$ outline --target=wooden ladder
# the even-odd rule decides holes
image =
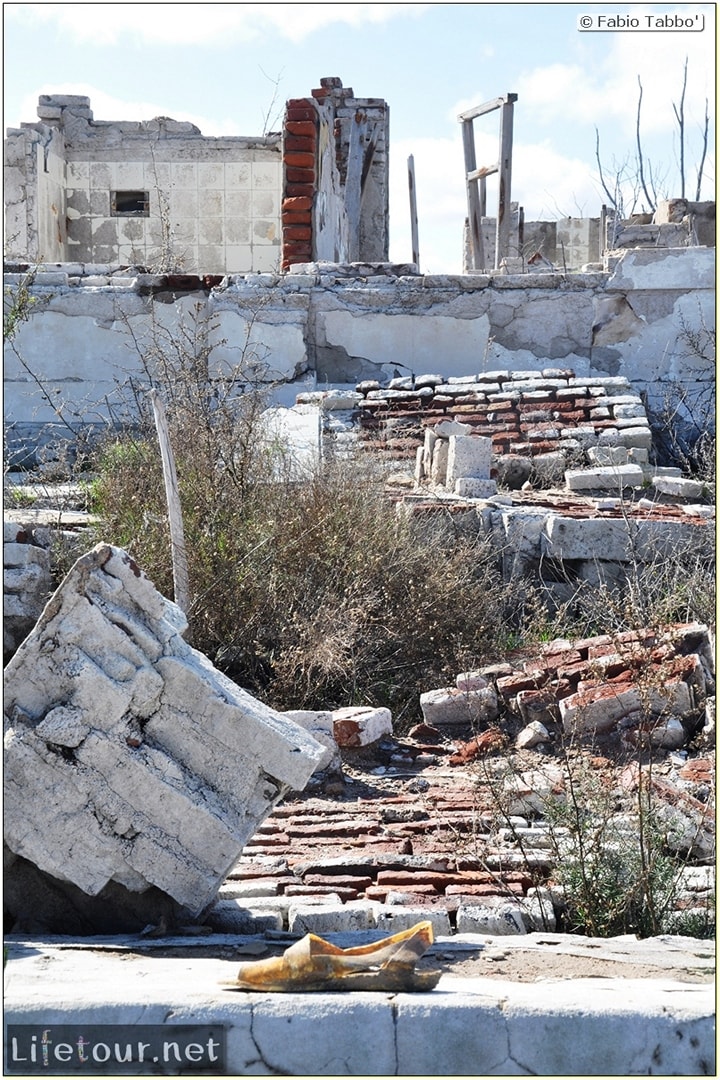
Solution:
[[[465,111],[458,116],[462,129],[467,195],[471,270],[485,270],[485,261],[481,218],[486,215],[486,177],[499,172],[498,206],[496,224],[495,269],[500,268],[501,260],[509,254],[511,191],[512,144],[513,130],[513,107],[518,95],[510,93]],[[474,118],[501,109],[500,126],[499,159],[495,165],[477,167],[473,124]]]

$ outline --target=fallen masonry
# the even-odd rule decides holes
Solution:
[[[102,543],[78,560],[7,667],[5,679],[5,907],[18,924],[73,934],[142,929],[147,923],[196,918],[212,903],[227,873],[266,815],[289,789],[301,790],[322,758],[325,749],[303,729],[237,687],[182,638],[188,623],[179,608],[161,596],[131,558],[121,550]]]
[[[343,1075],[567,1075],[714,1074],[714,943],[685,937],[586,939],[560,932],[563,895],[552,883],[555,840],[542,815],[548,800],[562,796],[563,773],[552,750],[562,736],[560,706],[588,686],[603,687],[623,675],[655,682],[663,671],[686,690],[664,697],[649,727],[619,718],[613,729],[579,733],[596,747],[590,768],[630,798],[650,780],[690,863],[677,875],[676,915],[712,915],[715,880],[713,861],[713,640],[706,627],[696,624],[612,637],[549,643],[541,654],[458,674],[455,685],[433,692],[451,699],[480,695],[486,706],[479,735],[466,720],[418,724],[405,738],[394,737],[388,710],[358,709],[276,715],[229,684],[183,641],[181,613],[154,591],[125,554],[102,545],[75,565],[85,584],[61,601],[55,596],[13,663],[10,745],[27,738],[36,766],[51,765],[78,784],[94,765],[81,740],[83,708],[105,726],[91,734],[117,743],[116,751],[157,764],[169,748],[146,732],[157,670],[164,680],[158,703],[172,713],[162,733],[186,732],[200,758],[217,735],[212,718],[219,710],[227,728],[242,725],[244,754],[227,738],[222,760],[237,778],[258,767],[260,754],[248,764],[247,732],[273,759],[271,777],[285,798],[267,800],[245,835],[215,901],[201,913],[204,934],[166,935],[165,906],[127,888],[106,924],[112,936],[78,938],[78,894],[45,873],[22,902],[45,900],[50,885],[74,906],[75,925],[59,938],[12,932],[6,939],[6,1024],[121,1024],[154,1023],[173,1046],[176,1026],[207,1018],[224,1030],[228,1074]],[[237,976],[238,959],[275,956],[304,934],[324,934],[338,949],[357,948],[405,931],[424,920],[436,938],[426,960],[444,971],[434,991],[416,993],[227,994],[221,984]],[[184,841],[220,797],[230,816],[236,791],[202,782],[202,810],[193,804],[182,820]],[[636,733],[638,754],[623,771],[601,754]],[[181,690],[168,686],[168,670],[177,659],[200,676]],[[193,784],[202,769],[187,747],[170,762]],[[23,861],[12,854],[5,901],[24,888]],[[487,778],[504,788],[509,813],[499,825]],[[141,918],[159,924],[148,933],[122,936],[118,909],[135,930]],[[292,717],[324,743],[310,748],[295,724],[270,741]],[[704,721],[705,757],[686,749]],[[68,847],[86,840],[63,818]],[[84,660],[90,677],[82,689],[83,664],[62,668],[62,657]],[[657,738],[651,775],[640,755]],[[41,690],[54,681],[59,700],[46,704]],[[188,700],[204,719],[201,730],[186,713]],[[8,1073],[23,1070],[9,1042]],[[21,715],[17,688],[27,686],[30,699]],[[56,805],[35,784],[35,803]],[[683,729],[684,743],[677,747],[671,718]],[[133,895],[147,900],[130,921]],[[27,800],[21,807],[27,821],[38,822]],[[77,631],[85,615],[92,631],[84,638]],[[129,736],[125,726],[132,709],[138,719]],[[373,1029],[372,1062],[368,1064],[369,1029]],[[175,779],[162,760],[163,780]],[[629,825],[621,812],[614,828]],[[159,780],[148,767],[146,783]]]
[[[431,920],[435,934],[462,932],[520,935],[560,927],[565,914],[562,890],[555,887],[554,870],[568,830],[549,819],[550,808],[568,797],[568,762],[561,745],[570,738],[580,771],[589,771],[599,785],[615,792],[615,811],[604,821],[608,843],[616,843],[630,831],[639,790],[650,793],[658,817],[667,827],[666,844],[680,857],[674,915],[678,920],[693,912],[712,923],[715,835],[714,788],[714,640],[704,624],[688,625],[547,643],[541,652],[457,675],[455,686],[428,692],[420,697],[426,717],[405,736],[384,735],[372,743],[342,749],[342,775],[316,774],[303,794],[287,798],[261,825],[230,874],[207,918],[216,931],[261,932],[270,929],[295,933],[406,929],[423,917]]]

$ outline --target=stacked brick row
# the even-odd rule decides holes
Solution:
[[[398,770],[396,786],[369,797],[298,797],[283,802],[261,825],[231,873],[226,895],[251,896],[334,899],[346,904],[361,900],[442,910],[453,923],[460,906],[497,899],[530,899],[535,888],[551,881],[554,859],[541,819],[528,829],[521,818],[536,818],[549,791],[561,798],[566,780],[557,759],[540,751],[536,761],[526,757],[515,778],[504,781],[508,801],[504,806],[523,836],[522,851],[516,848],[517,834],[506,828],[490,788],[454,765],[468,765],[473,757],[450,753],[456,739],[429,745],[417,741],[441,735],[424,723],[400,741],[389,740],[386,749],[388,766],[375,770],[387,776]],[[610,724],[631,745],[679,746],[665,741],[672,722],[685,727],[684,742],[692,733],[715,686],[713,645],[706,626],[696,623],[672,627],[667,632],[633,631],[581,640],[549,642],[538,655],[482,669],[496,692],[501,714],[485,732],[503,734],[501,753],[507,754],[510,733],[521,724],[543,725],[546,748],[555,741],[559,728],[586,736],[594,750],[592,767],[613,776],[613,763],[600,755],[596,737],[608,733]],[[701,786],[712,787],[710,759],[691,759],[679,768],[677,784],[656,775],[657,797],[689,820],[690,857],[707,860],[714,844],[714,814],[701,799]],[[631,700],[631,692],[643,686],[639,701]],[[629,791],[639,781],[628,774]]]
[[[288,100],[286,107],[283,136],[283,159],[284,181],[281,217],[282,233],[282,269],[286,269],[293,263],[312,261],[313,207],[317,181],[318,157],[318,112],[315,101],[312,97]],[[313,95],[323,93],[322,91],[313,91]]]
[[[545,369],[541,371],[494,371],[444,380],[434,375],[394,380],[385,388],[369,380],[358,384],[357,391],[364,395],[358,403],[360,432],[376,448],[384,449],[391,458],[414,460],[417,447],[423,444],[425,427],[452,418],[471,426],[472,433],[491,438],[495,455],[509,454],[533,457],[559,451],[572,461],[589,448],[619,447],[647,453],[651,445],[651,434],[643,403],[624,377],[577,377],[570,369]]]
[[[230,874],[227,891],[242,896],[244,882],[257,895],[316,898],[338,899],[344,904],[365,900],[443,910],[453,922],[460,905],[478,897],[502,899],[525,897],[531,887],[547,877],[551,865],[548,859],[531,871],[508,851],[493,853],[492,812],[488,808],[483,818],[474,790],[445,776],[429,782],[422,795],[409,791],[376,799],[359,799],[339,804],[316,798],[282,804],[263,824]],[[478,843],[483,849],[483,858],[478,858]]]
[[[686,624],[661,635],[652,631],[625,631],[613,636],[605,635],[573,642],[560,641],[547,644],[540,656],[522,662],[522,670],[512,669],[497,678],[495,683],[499,698],[526,723],[534,721],[552,724],[561,721],[567,734],[588,733],[593,735],[623,728],[630,742],[642,737],[643,724],[660,729],[659,721],[672,717],[682,730],[682,720],[687,726],[678,745],[682,745],[705,706],[708,694],[714,693],[714,661],[707,628],[700,624]]]

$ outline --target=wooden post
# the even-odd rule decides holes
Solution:
[[[472,118],[462,120],[462,132],[465,166],[468,207],[468,221],[470,242],[471,264],[471,269],[480,270],[484,269],[484,253],[481,218],[482,213],[477,179],[470,179],[470,175],[476,171],[476,159]]]
[[[509,257],[509,242],[511,226],[511,180],[513,129],[513,105],[517,98],[517,94],[507,94],[501,105],[500,142],[498,166],[499,176],[499,188],[496,236],[495,269],[500,267],[502,258]]]
[[[174,458],[170,442],[167,421],[163,403],[156,389],[152,388],[149,393],[152,402],[162,461],[170,532],[173,575],[174,597],[175,602],[187,616],[189,612],[190,604],[189,582],[182,516]]]
[[[360,259],[360,219],[364,165],[364,143],[367,132],[367,115],[358,110],[351,119],[345,189],[345,204],[348,221],[348,262],[355,262]]]
[[[419,250],[418,224],[417,205],[414,160],[414,156],[410,155],[407,160],[411,227],[412,255],[412,260],[418,273],[420,269]]]

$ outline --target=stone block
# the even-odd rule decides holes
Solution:
[[[622,446],[613,445],[609,446],[604,446],[590,447],[586,450],[586,455],[588,462],[592,465],[602,467],[624,465],[628,463],[628,449]]]
[[[425,452],[424,447],[420,446],[416,448],[415,461],[415,465],[413,475],[414,483],[416,487],[421,487],[427,474],[425,467]]]
[[[635,539],[634,550],[637,557],[646,562],[651,562],[657,559],[675,556],[682,552],[689,554],[696,550],[697,546],[707,542],[707,533],[703,526],[692,523],[692,520],[659,520],[647,519],[638,521],[635,525]]]
[[[641,487],[644,479],[642,470],[639,466],[631,464],[615,465],[576,470],[566,470],[565,475],[566,485],[570,491],[602,490],[620,490],[625,487]]]
[[[302,789],[322,757],[324,749],[303,730],[232,683],[182,638],[187,624],[180,609],[160,595],[134,561],[122,550],[102,543],[78,561],[46,606],[38,623],[6,668],[5,840],[11,851],[57,886],[97,900],[94,911],[101,919],[108,890],[114,895],[112,910],[121,916],[131,893],[133,917],[149,921],[141,899],[153,910],[158,894],[196,916],[208,906],[248,840],[286,791]]]
[[[490,498],[497,493],[497,485],[495,480],[464,476],[456,478],[454,486],[454,494],[462,497],[480,499]]]
[[[499,712],[497,695],[493,687],[488,686],[474,690],[461,690],[455,687],[432,690],[420,695],[420,703],[424,721],[431,725],[490,721],[495,719]]]
[[[551,890],[544,887],[533,887],[528,890],[527,895],[522,905],[522,909],[529,923],[529,930],[552,932],[556,930],[557,923]]]
[[[516,701],[518,710],[524,722],[528,725],[539,722],[541,726],[547,723],[555,723],[559,717],[557,706],[557,697],[552,690],[543,689],[539,690],[531,689],[518,691]],[[546,729],[543,736],[547,737]]]
[[[316,766],[316,772],[327,770],[339,771],[341,767],[341,761],[333,730],[333,714],[329,711],[291,710],[281,714],[293,723],[297,724],[310,734],[313,738],[325,748],[325,752]]]
[[[421,907],[404,905],[381,906],[376,913],[376,925],[378,930],[390,935],[409,929],[421,921],[431,921],[434,936],[450,936],[452,932],[448,912],[443,908]]]
[[[624,732],[625,739],[633,745],[647,746],[648,745],[665,749],[678,749],[684,745],[687,740],[687,733],[681,721],[677,717],[669,716],[635,726]]]
[[[533,475],[543,484],[556,484],[563,480],[567,463],[564,452],[552,451],[534,455],[532,462]]]
[[[449,442],[445,439],[438,439],[433,446],[433,450],[432,463],[430,473],[430,479],[433,484],[445,484],[447,473],[447,465],[449,449]]]
[[[709,493],[709,485],[692,479],[663,476],[654,476],[650,482],[658,493],[683,499],[700,499]]]
[[[276,911],[260,911],[249,908],[240,901],[232,899],[224,899],[215,902],[207,913],[206,922],[214,932],[246,935],[263,934],[268,931],[281,931],[283,927],[283,918],[281,913]]]
[[[355,905],[351,903],[341,905],[308,905],[304,903],[290,906],[288,914],[288,928],[291,933],[301,935],[312,933],[320,935],[352,931],[362,931],[375,928],[376,922],[375,903],[362,903]]]
[[[422,456],[422,476],[429,479],[431,474],[434,448],[437,441],[437,435],[430,428],[426,428],[424,438],[424,442],[422,447],[418,449]]]
[[[635,403],[619,404],[614,406],[614,414],[617,419],[641,418],[645,421],[647,418],[646,411],[641,402]]]
[[[627,561],[631,543],[628,527],[623,520],[613,520],[570,518],[553,515],[546,520],[543,534],[541,538],[541,551],[543,555],[559,559],[569,559],[590,560],[601,557],[607,561]]]
[[[464,691],[483,689],[489,685],[488,678],[479,671],[470,671],[461,673],[456,676],[456,686],[459,690]]]
[[[499,936],[526,934],[527,930],[521,907],[517,904],[504,902],[493,906],[488,903],[482,904],[461,904],[457,912],[457,934],[469,933]]]
[[[456,435],[451,435],[449,441],[446,485],[452,489],[457,479],[463,477],[489,479],[492,456],[492,439],[483,437]]]
[[[692,703],[689,689],[685,682],[677,681],[662,687],[641,687],[634,685],[606,683],[591,689],[582,690],[560,701],[560,711],[565,733],[602,733],[612,730],[622,718],[632,714],[664,716],[669,714],[679,718],[691,713]]]
[[[5,568],[18,568],[27,566],[35,563],[49,573],[50,567],[50,556],[48,551],[43,548],[31,544],[13,542],[3,544],[3,559]],[[17,526],[12,527],[17,531]]]
[[[384,736],[392,734],[392,717],[389,709],[380,707],[347,707],[332,711],[334,739],[339,747],[356,747],[370,745]]]
[[[618,428],[618,441],[620,445],[630,448],[638,448],[650,451],[652,444],[652,434],[650,428],[645,426],[628,427]]]
[[[516,738],[516,747],[519,749],[531,749],[548,741],[550,737],[547,728],[539,721],[533,720],[524,728],[518,734]],[[534,693],[532,690],[528,693]]]
[[[438,438],[448,439],[452,436],[469,436],[472,430],[471,425],[455,420],[442,420],[434,426],[434,433]]]

